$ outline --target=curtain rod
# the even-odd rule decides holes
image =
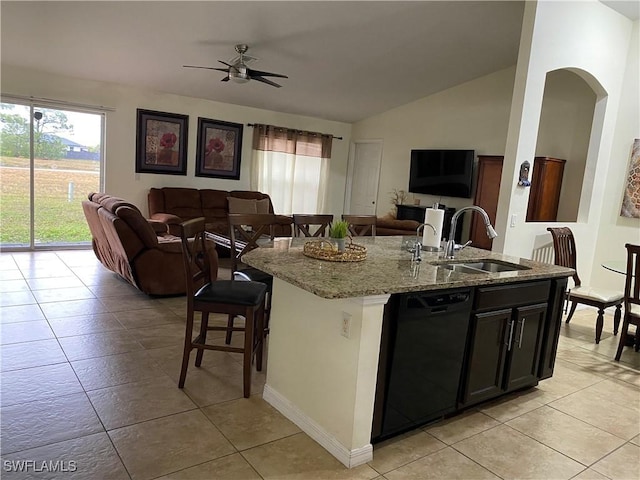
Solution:
[[[302,133],[303,131],[295,129],[284,127],[274,127],[284,130],[294,130],[298,132]],[[343,140],[343,138],[344,137],[331,135],[332,138],[335,139],[339,140]],[[256,124],[249,123],[245,124],[250,127],[253,127],[258,125],[260,124]],[[319,134],[322,135],[330,135],[328,134]],[[308,132],[311,133],[315,133],[313,132]]]
[[[84,104],[41,97],[20,95],[7,93],[0,93],[0,98],[8,100],[15,100],[54,105],[58,107],[63,107],[78,108],[84,110],[96,110],[108,112],[113,112],[117,110],[113,107]]]

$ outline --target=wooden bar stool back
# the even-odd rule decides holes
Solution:
[[[620,335],[618,348],[616,353],[615,360],[619,362],[624,346],[629,345],[633,345],[636,352],[640,349],[640,245],[626,244],[627,254],[627,265],[624,296],[624,301],[625,311]],[[635,335],[630,335],[628,331],[630,325],[635,325]]]
[[[178,387],[183,388],[185,383],[190,354],[193,349],[197,350],[195,366],[200,368],[204,350],[214,350],[239,353],[243,353],[243,394],[246,399],[250,396],[252,362],[255,355],[256,370],[262,371],[263,342],[264,302],[267,286],[258,282],[236,282],[232,280],[217,280],[218,259],[214,246],[209,246],[205,238],[205,218],[201,217],[180,224],[180,232],[186,277],[187,295],[187,315],[184,348],[181,372]],[[207,343],[207,332],[213,330],[228,332],[230,327],[233,331],[244,331],[244,342],[242,348],[221,344]],[[209,326],[209,313],[227,314],[231,320],[235,316],[245,317],[245,327],[235,327],[230,319],[227,327],[217,326]],[[201,322],[199,334],[193,339],[194,315],[196,311],[201,312]]]
[[[248,252],[259,247],[260,242],[273,240],[277,217],[273,214],[228,214],[232,270],[232,278],[236,281],[251,281],[260,282],[266,285],[267,289],[265,305],[264,333],[268,335],[268,328],[270,315],[273,278],[270,274],[244,264],[241,257]],[[230,345],[233,329],[229,328],[226,337],[226,343]],[[229,327],[233,327],[233,318],[229,318]]]
[[[296,236],[301,237],[323,237],[327,236],[327,231],[331,222],[333,221],[333,214],[319,214],[315,215],[307,214],[293,214],[293,220]],[[313,226],[315,229],[311,230]]]
[[[352,236],[364,236],[369,235],[375,238],[376,234],[376,225],[377,217],[374,215],[342,215],[342,219],[349,223],[349,231]]]
[[[572,232],[567,226],[557,228],[547,228],[553,239],[555,259],[555,264],[561,266],[574,269],[577,273],[573,274],[574,287],[567,292],[567,301],[571,302],[571,307],[566,320],[569,323],[579,303],[598,308],[598,315],[596,321],[595,343],[599,344],[603,327],[605,309],[612,306],[616,307],[614,315],[614,336],[618,332],[621,316],[621,308],[624,296],[621,292],[586,286],[582,284],[577,272],[577,258],[575,240]]]

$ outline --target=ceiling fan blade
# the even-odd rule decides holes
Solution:
[[[252,69],[247,69],[250,76],[269,76],[281,78],[289,78],[288,76],[279,74],[261,71],[256,70]]]
[[[233,65],[221,60],[217,60],[221,63],[229,67],[233,67],[235,65]]]
[[[270,80],[264,78],[260,76],[253,76],[253,74],[250,78],[257,81],[279,88],[282,86]]]
[[[228,69],[224,69],[212,67],[201,66],[187,65],[183,65],[184,68],[192,68],[207,69],[221,71],[226,72],[227,70]]]

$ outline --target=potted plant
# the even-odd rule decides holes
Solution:
[[[329,236],[336,242],[339,252],[344,252],[345,248],[345,239],[348,234],[348,222],[344,220],[336,220],[331,223],[329,230]]]

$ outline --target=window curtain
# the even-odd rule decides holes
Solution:
[[[329,172],[329,160],[331,155],[332,135],[300,131],[267,125],[254,125],[251,188],[270,195],[276,213],[288,215],[295,213],[324,213],[325,202]]]

